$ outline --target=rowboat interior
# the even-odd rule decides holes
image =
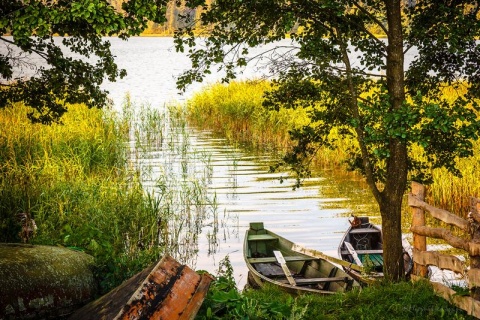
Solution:
[[[371,271],[378,272],[383,272],[383,257],[382,234],[380,229],[372,227],[372,224],[367,224],[354,229],[351,229],[345,238],[344,245],[341,252],[342,256],[347,258],[350,262],[363,266],[370,265]]]
[[[262,279],[278,283],[286,287],[290,286],[308,291],[313,290],[321,291],[325,293],[344,292],[352,289],[354,285],[358,286],[358,283],[349,276],[340,268],[326,260],[300,253],[292,250],[294,244],[290,241],[268,230],[264,229],[262,222],[257,223],[251,223],[246,235],[245,248],[245,258],[250,269],[256,275],[261,277]]]

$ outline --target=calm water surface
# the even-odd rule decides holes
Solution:
[[[202,224],[201,233],[195,246],[199,252],[187,261],[193,268],[206,270],[215,274],[219,261],[228,255],[234,269],[237,282],[239,286],[245,285],[247,269],[243,260],[242,249],[244,234],[250,222],[263,221],[266,227],[299,244],[316,249],[334,256],[343,233],[348,226],[347,218],[354,212],[358,214],[371,214],[376,210],[369,192],[363,188],[361,182],[337,176],[330,172],[321,172],[305,182],[305,187],[292,191],[293,180],[280,183],[278,174],[268,173],[268,166],[273,160],[267,155],[254,155],[228,144],[225,140],[214,137],[210,132],[200,132],[190,128],[189,132],[188,153],[204,155],[212,166],[207,183],[209,196],[215,200],[215,207]],[[174,101],[182,102],[206,84],[194,84],[184,95],[179,95],[175,85],[175,76],[189,68],[189,59],[174,51],[172,38],[134,38],[126,42],[112,37],[112,49],[116,56],[119,66],[127,70],[129,76],[117,82],[104,84],[109,91],[116,107],[120,107],[127,92],[135,104],[147,104],[155,108],[162,108],[168,103]],[[151,159],[149,164],[153,167],[152,188],[155,188],[155,171],[159,175],[164,173],[165,160]],[[244,71],[242,78],[258,77],[261,70],[249,69]],[[188,166],[201,167],[207,165],[200,160]],[[206,81],[212,84],[219,75],[214,75]],[[162,153],[158,152],[158,157],[162,157]]]

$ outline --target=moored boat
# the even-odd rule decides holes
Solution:
[[[355,279],[362,283],[371,283],[374,279],[383,277],[383,250],[382,233],[381,228],[371,223],[368,217],[354,217],[353,221],[350,221],[350,225],[340,243],[338,253],[341,259],[353,265],[359,266],[363,268],[363,272],[357,269],[349,268],[344,266],[344,270]],[[408,276],[412,270],[413,262],[408,242],[403,240],[404,253],[403,254],[405,274]]]
[[[246,233],[244,243],[244,258],[249,270],[249,284],[256,287],[261,287],[268,283],[272,284],[290,293],[297,294],[303,293],[330,294],[338,292],[345,292],[356,288],[360,288],[360,284],[356,281],[343,270],[327,260],[298,252],[294,250],[296,245],[292,242],[264,228],[263,222],[250,223],[250,227]]]

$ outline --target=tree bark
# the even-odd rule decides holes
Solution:
[[[389,141],[389,147],[390,155],[387,161],[386,172],[386,180],[385,187],[382,193],[382,198],[380,202],[380,209],[382,217],[382,226],[384,250],[384,271],[387,278],[393,281],[398,281],[404,278],[402,241],[401,222],[401,206],[403,197],[407,182],[407,151],[406,144],[398,138],[392,137]],[[403,41],[403,33],[401,19],[401,0],[385,0],[388,31],[387,35],[388,39],[386,66],[387,86],[390,99],[390,106],[392,113],[400,109],[405,99],[404,82],[404,64]]]

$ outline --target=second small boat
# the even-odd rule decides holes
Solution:
[[[346,232],[339,246],[338,253],[342,260],[365,268],[363,273],[351,268],[344,268],[350,275],[362,284],[372,283],[372,280],[383,277],[383,250],[382,233],[381,229],[370,222],[368,217],[354,217],[353,221],[350,221],[351,225]],[[409,275],[413,266],[413,261],[409,247],[409,243],[403,240],[404,255],[403,253],[405,274]]]
[[[250,223],[250,228],[246,232],[244,244],[244,258],[249,270],[249,284],[255,287],[262,287],[266,282],[277,286],[285,291],[295,294],[303,293],[330,294],[338,292],[345,292],[357,288],[361,288],[360,284],[339,267],[324,259],[304,254],[293,249],[297,246],[292,242],[264,228],[262,222]]]

